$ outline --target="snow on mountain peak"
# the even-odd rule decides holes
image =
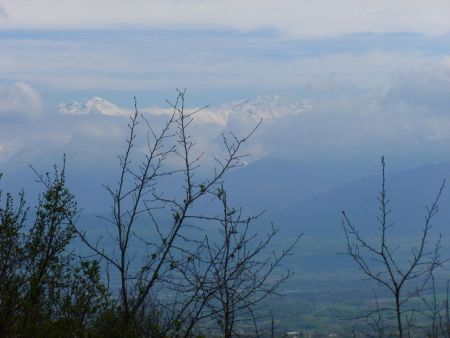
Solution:
[[[195,123],[208,123],[213,124],[226,125],[228,119],[231,114],[242,114],[250,117],[256,120],[262,119],[266,121],[273,121],[287,115],[298,115],[311,107],[302,102],[295,102],[289,101],[278,95],[272,96],[259,96],[253,99],[247,99],[222,105],[218,107],[205,108],[196,113]],[[101,97],[94,97],[82,102],[75,102],[59,105],[59,111],[64,114],[82,115],[130,116],[134,110],[123,108],[114,104]],[[143,114],[156,115],[169,115],[173,112],[171,108],[151,107],[140,109]],[[190,113],[196,110],[195,108],[186,108],[186,112]]]
[[[241,100],[224,106],[221,109],[227,110],[231,113],[241,113],[249,115],[257,120],[262,119],[266,121],[272,121],[287,115],[298,115],[311,107],[306,104],[301,102],[291,102],[278,95],[274,95],[272,96],[258,96],[254,99]]]
[[[79,115],[96,115],[119,116],[129,116],[132,111],[128,109],[122,108],[110,102],[103,98],[99,97],[93,97],[93,98],[86,100],[82,102],[74,102],[66,104],[59,104],[59,111],[64,114]]]

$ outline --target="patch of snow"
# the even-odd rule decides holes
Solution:
[[[80,102],[74,102],[67,104],[59,104],[59,111],[64,114],[77,115],[96,115],[119,116],[130,116],[132,110],[123,108],[116,105],[100,97],[94,97],[86,101]]]

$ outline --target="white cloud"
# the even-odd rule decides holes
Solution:
[[[200,121],[191,125],[191,133],[199,148],[206,151],[205,161],[221,154],[222,146],[221,132],[233,131],[242,136],[254,127],[259,117],[271,118],[271,123],[264,123],[246,147],[245,152],[253,153],[253,159],[269,154],[307,160],[333,157],[348,160],[371,157],[375,159],[381,155],[396,156],[400,163],[405,156],[415,160],[414,165],[420,165],[422,161],[450,161],[450,125],[450,66],[444,63],[416,71],[402,73],[392,79],[387,89],[382,86],[368,90],[358,87],[358,94],[345,91],[346,84],[330,78],[332,95],[326,95],[295,104],[276,97],[272,100],[261,98],[255,101],[228,104],[209,108],[198,116]],[[29,164],[34,162],[30,154],[67,153],[74,161],[87,168],[94,163],[108,163],[114,160],[114,155],[123,149],[123,142],[127,136],[126,115],[110,116],[97,113],[84,115],[62,114],[47,116],[32,124],[12,124],[0,133],[0,158],[4,161],[12,157],[19,150]],[[151,107],[143,110],[154,128],[160,127],[171,109]],[[136,140],[138,149],[145,149],[145,130],[141,130],[142,139]],[[114,104],[119,111],[129,111]],[[101,100],[102,106],[110,106]],[[328,87],[320,83],[319,88]]]
[[[181,86],[191,89],[232,88],[237,86],[250,88],[300,86],[320,78],[329,78],[331,73],[338,79],[368,86],[384,82],[393,72],[409,70],[427,63],[434,63],[444,56],[416,52],[369,50],[359,53],[337,51],[322,53],[318,55],[304,55],[301,50],[286,58],[266,57],[272,53],[281,55],[292,48],[298,48],[297,43],[288,43],[283,48],[271,46],[276,43],[273,39],[253,41],[254,51],[250,51],[246,40],[242,41],[235,37],[229,37],[223,41],[210,36],[206,38],[193,38],[187,43],[180,37],[157,38],[148,42],[141,36],[138,42],[117,40],[111,35],[104,39],[97,38],[84,41],[81,37],[77,39],[58,40],[6,39],[0,42],[0,73],[3,78],[15,81],[31,82],[53,90],[87,91],[116,90],[147,90],[172,89]]]
[[[233,131],[242,136],[254,126],[259,117],[269,119],[272,123],[264,123],[249,144],[248,151],[257,158],[269,153],[303,159],[333,156],[372,156],[376,158],[383,154],[403,156],[415,156],[420,159],[427,155],[435,161],[446,161],[450,159],[448,148],[450,141],[450,77],[450,68],[444,63],[423,69],[401,73],[391,80],[388,89],[379,86],[377,90],[369,90],[359,87],[360,94],[348,93],[345,89],[346,84],[331,78],[333,94],[310,99],[307,103],[292,104],[276,97],[272,100],[262,98],[239,104],[234,103],[209,108],[199,123],[193,125],[192,132],[200,148],[207,149],[215,155],[220,155],[221,143],[220,132]],[[217,116],[226,120],[223,124],[206,123],[209,116]],[[344,91],[338,91],[343,85]],[[157,118],[154,114],[150,119]]]
[[[437,115],[450,115],[450,66],[445,63],[441,63],[440,68],[436,65],[427,67],[427,68],[410,73],[400,74],[393,80],[387,90],[383,101],[384,105],[395,105],[400,110],[405,106],[414,106],[415,110],[423,109],[428,110],[430,114]]]
[[[21,149],[22,145],[21,145],[19,140],[15,140],[11,141],[5,141],[4,143],[0,143],[0,164],[4,164],[5,163],[15,154]]]
[[[25,83],[19,82],[12,85],[0,87],[0,121],[5,122],[12,122],[33,119],[41,115],[42,111],[42,101],[38,92],[34,90],[31,86]]]
[[[171,28],[176,27],[195,27],[199,28],[212,27],[243,31],[266,29],[274,29],[289,35],[306,37],[317,36],[333,36],[358,32],[419,32],[429,34],[442,34],[450,31],[450,3],[446,0],[380,0],[376,1],[370,0],[286,0],[282,1],[272,0],[150,0],[135,0],[125,3],[119,0],[61,0],[57,1],[49,0],[3,0],[2,4],[9,17],[1,23],[0,29],[31,28],[61,29],[66,28],[81,29],[127,27]]]

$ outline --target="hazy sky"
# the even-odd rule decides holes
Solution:
[[[39,141],[51,145],[60,142],[73,142],[79,135],[58,116],[58,104],[100,96],[124,107],[131,107],[131,97],[136,94],[143,105],[164,105],[164,98],[172,96],[176,87],[188,88],[190,105],[219,104],[260,95],[282,94],[290,99],[311,102],[311,112],[291,123],[280,122],[266,132],[260,141],[270,139],[270,151],[288,143],[290,149],[301,148],[302,157],[339,146],[341,151],[379,154],[387,151],[415,153],[429,161],[447,161],[450,157],[450,94],[450,2],[446,0],[308,0],[130,0],[0,0],[0,161],[4,162],[20,151],[24,152]],[[295,126],[290,139],[284,140],[283,127]]]
[[[54,103],[56,91],[64,99],[89,97],[90,94],[110,92],[149,92],[152,99],[160,92],[169,91],[176,87],[188,87],[200,97],[201,91],[214,92],[213,101],[251,94],[299,90],[306,84],[327,86],[329,82],[365,87],[387,84],[391,78],[405,72],[420,70],[431,65],[448,67],[450,47],[450,5],[448,1],[396,0],[366,1],[356,0],[273,1],[263,0],[170,0],[152,1],[84,0],[0,0],[0,82],[6,85],[19,81],[31,86]]]

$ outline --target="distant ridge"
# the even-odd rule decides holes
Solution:
[[[376,217],[378,215],[379,205],[377,199],[380,189],[380,176],[371,176],[334,187],[326,191],[274,211],[270,214],[274,222],[285,231],[292,232],[300,231],[310,235],[333,236],[342,234],[341,222],[342,216],[341,211],[345,211],[352,222],[360,228],[362,232],[375,233],[378,228]],[[423,223],[425,212],[435,198],[443,179],[450,177],[450,163],[429,164],[418,168],[391,173],[387,172],[386,190],[389,201],[389,207],[392,211],[388,218],[397,226],[389,230],[398,235],[416,235],[421,234],[419,228]],[[432,231],[434,235],[442,234],[450,236],[450,186],[446,185],[439,204],[439,211],[434,219]]]
[[[215,107],[208,107],[200,110],[196,115],[195,121],[199,123],[209,123],[223,125],[225,126],[230,116],[236,114],[252,118],[256,120],[262,119],[268,122],[281,118],[287,115],[297,115],[311,108],[308,104],[301,102],[292,102],[278,95],[271,96],[258,96],[252,99],[247,99],[228,103]],[[86,115],[125,116],[130,116],[135,110],[121,107],[101,97],[94,97],[80,102],[60,103],[59,110],[60,114],[77,115]],[[168,115],[172,112],[171,108],[155,107],[144,107],[139,109],[141,113],[152,115]],[[193,107],[185,109],[190,113],[200,108]]]

